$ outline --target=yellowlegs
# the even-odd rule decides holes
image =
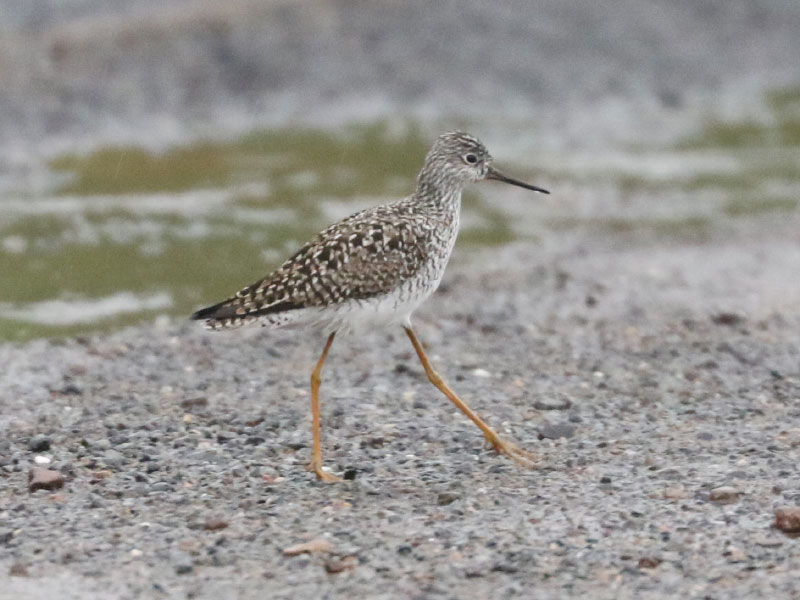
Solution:
[[[216,330],[257,323],[271,327],[304,324],[314,326],[328,337],[311,377],[311,399],[313,447],[309,469],[325,482],[339,481],[338,477],[324,469],[321,451],[319,393],[323,365],[337,332],[385,324],[397,324],[404,328],[430,381],[478,426],[494,449],[525,466],[533,466],[533,458],[529,453],[502,439],[452,391],[432,367],[422,345],[412,329],[410,318],[413,312],[439,285],[458,233],[462,190],[467,184],[486,179],[496,180],[538,192],[550,193],[543,189],[503,175],[492,166],[492,158],[483,144],[473,136],[460,132],[441,134],[427,155],[413,195],[401,200],[355,213],[322,231],[275,271],[223,301],[193,314],[192,319],[204,319],[208,328]]]

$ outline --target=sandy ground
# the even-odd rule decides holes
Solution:
[[[331,469],[354,479],[338,485],[320,484],[302,468],[309,454],[308,376],[322,339],[294,332],[207,333],[188,322],[130,329],[108,336],[1,347],[0,528],[0,598],[324,598],[590,597],[595,598],[794,598],[799,592],[800,541],[773,528],[775,508],[800,505],[800,288],[795,280],[800,254],[796,224],[777,225],[695,245],[653,244],[647,248],[582,239],[564,242],[557,251],[527,244],[488,252],[473,270],[455,266],[441,290],[418,314],[418,329],[439,369],[468,402],[508,437],[539,455],[539,468],[527,471],[484,448],[478,431],[427,383],[406,339],[399,330],[337,341],[323,377],[324,454]],[[67,480],[61,490],[28,492],[28,473],[40,455]],[[287,557],[287,547],[323,539],[322,551]]]

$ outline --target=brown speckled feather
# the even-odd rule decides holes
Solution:
[[[336,223],[320,233],[270,275],[242,289],[234,296],[216,305],[200,310],[193,315],[193,319],[208,319],[224,325],[237,325],[240,320],[245,321],[295,309],[327,306],[351,300],[364,300],[389,292],[414,276],[425,262],[426,250],[433,237],[430,222],[418,205],[407,199],[396,203],[364,210]]]

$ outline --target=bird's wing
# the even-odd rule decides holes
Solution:
[[[422,219],[412,208],[400,203],[361,211],[331,226],[319,234],[270,275],[242,289],[234,296],[220,303],[196,312],[191,318],[220,321],[258,317],[296,309],[327,306],[353,300],[363,300],[380,295],[400,285],[415,274],[422,265],[430,237]]]

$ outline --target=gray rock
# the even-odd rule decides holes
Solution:
[[[675,467],[671,466],[662,468],[656,472],[656,475],[662,479],[671,480],[678,480],[683,478],[683,475],[679,469]]]
[[[108,449],[103,455],[101,460],[103,464],[110,468],[114,469],[118,469],[123,466],[126,461],[125,457],[122,453],[117,450],[113,449]]]
[[[568,410],[572,405],[571,399],[564,397],[550,397],[544,396],[536,399],[533,403],[533,407],[539,410],[545,411],[558,410]]]
[[[0,544],[6,544],[14,538],[14,534],[13,530],[6,528],[0,528]]]
[[[547,423],[538,429],[539,435],[545,439],[556,439],[563,438],[568,439],[574,436],[576,430],[576,426],[570,423],[561,423],[553,424]]]
[[[50,449],[51,445],[51,438],[43,434],[38,434],[29,439],[28,445],[28,449],[33,452],[44,452]]]
[[[190,574],[194,569],[194,562],[191,556],[187,552],[180,550],[173,550],[170,554],[170,561],[174,569],[176,574]]]
[[[95,509],[103,507],[105,503],[102,498],[98,495],[93,493],[89,495],[87,507],[91,509]]]

